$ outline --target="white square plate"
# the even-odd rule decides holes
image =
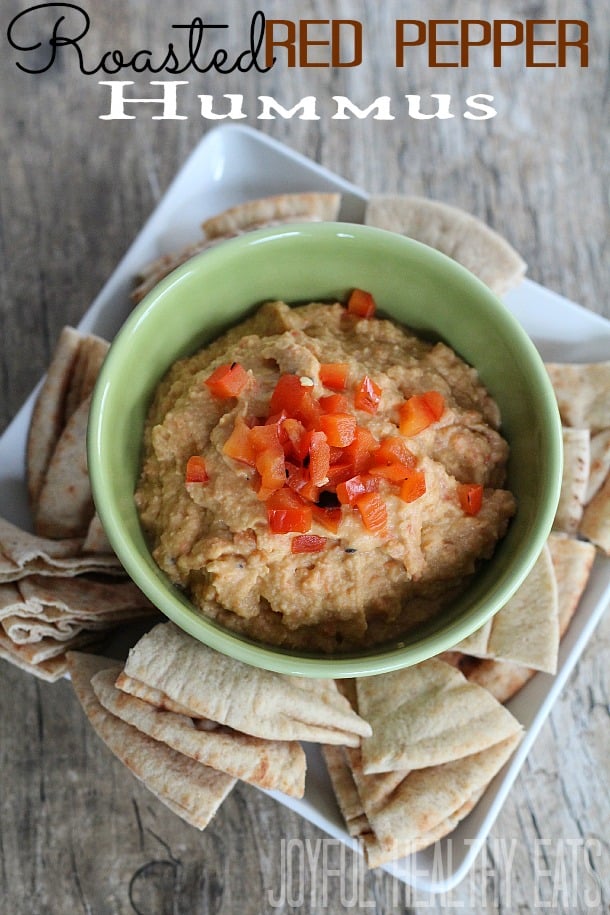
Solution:
[[[129,293],[138,270],[161,253],[171,252],[200,237],[202,220],[236,203],[276,193],[314,190],[341,191],[343,201],[340,216],[343,221],[362,222],[367,193],[286,147],[246,126],[222,126],[207,133],[179,172],[167,192],[78,326],[111,339],[130,311]],[[537,674],[508,705],[527,731],[514,757],[497,776],[471,814],[455,830],[447,841],[387,867],[388,871],[420,891],[447,892],[467,875],[544,721],[610,599],[610,560],[598,555],[586,592],[561,646],[557,676]],[[546,360],[583,362],[607,359],[610,348],[610,322],[526,279],[506,297],[505,303],[523,325]],[[0,515],[27,528],[31,525],[24,476],[24,449],[35,391],[0,438]],[[358,847],[345,831],[319,749],[310,745],[308,752],[307,791],[300,802],[274,792],[274,797],[347,845]],[[441,873],[441,880],[429,876]]]

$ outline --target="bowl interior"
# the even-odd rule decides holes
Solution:
[[[548,536],[558,501],[561,476],[561,428],[554,395],[541,359],[525,332],[495,296],[469,272],[429,247],[375,228],[328,223],[284,227],[247,234],[196,257],[170,275],[134,310],[114,341],[102,369],[93,397],[89,429],[89,467],[96,506],[112,545],[133,580],[166,615],[202,642],[251,664],[290,674],[339,677],[378,673],[416,663],[449,648],[481,625],[506,602],[530,569]],[[313,656],[266,647],[232,633],[203,617],[178,589],[173,588],[151,558],[132,499],[140,465],[143,424],[154,389],[173,361],[196,350],[269,299],[282,299],[290,303],[318,300],[342,300],[354,286],[372,291],[381,312],[432,339],[442,339],[474,366],[501,409],[503,433],[511,445],[508,486],[518,499],[518,511],[493,558],[446,613],[400,642],[341,657]]]

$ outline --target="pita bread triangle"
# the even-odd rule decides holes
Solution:
[[[503,295],[506,291],[520,282],[526,270],[526,264],[508,242],[479,219],[458,208],[425,198],[405,196],[371,196],[368,201],[365,213],[365,224],[410,237],[440,251],[466,267],[498,295]]]
[[[577,428],[588,428],[592,434],[604,429],[610,428],[610,361],[594,363],[547,363],[546,368],[555,391],[562,419],[565,425]]]
[[[440,660],[434,658],[405,669],[373,677],[357,678],[358,711],[373,727],[373,735],[361,741],[362,772],[369,774],[391,771],[420,769],[449,762],[481,751],[521,731],[521,725],[489,692],[476,684],[468,682],[458,669]]]
[[[332,681],[290,677],[253,667],[214,651],[190,636],[170,622],[153,627],[130,651],[124,668],[125,674],[159,690],[189,710],[194,717],[207,718],[253,736],[269,739],[302,740],[358,746],[361,736],[370,736],[370,726],[357,715]]]
[[[121,668],[107,658],[70,651],[68,657],[69,669],[76,694],[93,728],[108,747],[155,796],[192,825],[202,829],[208,824],[235,783],[235,779],[191,759],[146,735],[108,712],[99,702],[91,684],[92,676],[105,669],[113,669],[113,677]]]
[[[588,429],[578,429],[570,427],[564,427],[562,431],[563,441],[563,453],[564,457],[561,489],[559,502],[552,528],[557,531],[563,531],[571,535],[576,536],[583,512],[590,472],[590,435]]]
[[[465,815],[479,798],[483,790],[511,756],[522,736],[518,733],[478,753],[440,765],[416,770],[367,775],[363,772],[360,748],[351,748],[346,751],[357,790],[375,841],[372,846],[374,854],[367,861],[372,866],[409,854],[422,846],[422,836],[435,841],[456,825],[458,816]]]
[[[266,789],[275,789],[296,797],[303,797],[306,765],[304,752],[297,742],[262,740],[221,727],[211,730],[201,730],[192,718],[158,708],[116,688],[116,669],[99,671],[92,679],[92,686],[99,701],[109,712],[151,737],[203,764]]]
[[[559,635],[557,586],[550,553],[546,544],[533,568],[519,589],[501,610],[496,613],[488,630],[487,644],[483,646],[480,642],[480,635],[476,633],[455,645],[456,650],[470,655],[507,661],[553,674],[556,670]]]

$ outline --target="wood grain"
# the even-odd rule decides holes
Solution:
[[[106,122],[98,119],[108,102],[97,76],[81,77],[70,54],[44,75],[28,75],[15,67],[16,53],[5,43],[0,60],[0,222],[0,428],[8,423],[44,370],[62,325],[79,320],[198,139],[212,125],[198,116],[197,93],[242,93],[249,123],[371,191],[424,194],[469,209],[506,236],[528,260],[530,277],[608,317],[609,263],[608,2],[524,2],[492,4],[487,0],[471,0],[460,7],[469,18],[586,18],[590,24],[590,68],[524,70],[519,52],[510,53],[502,69],[493,69],[485,53],[474,54],[469,70],[429,70],[418,54],[404,71],[392,67],[391,28],[396,17],[445,18],[455,13],[446,0],[417,3],[313,0],[309,3],[229,0],[204,4],[206,20],[230,23],[234,42],[244,42],[251,14],[261,7],[268,18],[355,18],[365,22],[365,63],[353,70],[288,70],[282,63],[265,75],[192,76],[183,101],[189,120],[163,123],[138,114],[136,121]],[[67,681],[45,686],[4,663],[0,666],[0,896],[3,910],[14,915],[217,913],[391,911],[439,912],[455,907],[471,912],[603,912],[610,903],[609,683],[610,621],[606,617],[595,634],[543,730],[469,878],[445,897],[414,893],[380,872],[363,874],[361,860],[335,843],[322,844],[323,834],[255,789],[238,786],[203,835],[190,828],[153,799],[112,757],[85,722]],[[175,12],[143,0],[110,0],[88,5],[93,24],[85,45],[92,61],[109,48],[165,47]],[[396,106],[395,121],[333,121],[332,95],[346,95],[362,108],[379,95],[390,95]],[[288,108],[306,94],[318,97],[321,120],[256,121],[259,94],[271,95]],[[405,114],[404,94],[452,93],[457,117],[444,121],[411,121]],[[459,116],[467,95],[493,94],[499,116],[483,123]],[[301,873],[283,873],[281,840],[300,840],[311,856]],[[31,5],[21,0],[5,0],[2,35],[10,18]],[[202,14],[201,2],[182,0],[181,22]]]

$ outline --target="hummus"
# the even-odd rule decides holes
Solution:
[[[174,364],[157,389],[145,426],[143,467],[134,499],[157,564],[207,616],[260,642],[304,650],[338,652],[366,647],[403,634],[438,614],[468,582],[480,560],[489,558],[515,510],[514,497],[503,487],[509,447],[498,431],[500,412],[472,369],[443,343],[429,343],[390,321],[351,316],[341,304],[313,304],[297,307],[271,301],[254,316],[197,353]],[[319,505],[332,505],[339,521],[334,532],[313,517],[310,529],[317,552],[295,552],[294,533],[273,532],[257,469],[222,450],[237,426],[263,425],[269,416],[272,396],[281,375],[297,375],[316,401],[334,393],[320,381],[320,367],[331,364],[350,365],[343,396],[353,401],[354,390],[363,376],[372,379],[380,396],[373,412],[352,408],[359,427],[367,429],[377,441],[400,438],[400,412],[407,399],[433,390],[445,405],[439,418],[404,440],[415,467],[425,481],[425,491],[410,502],[401,497],[400,484],[381,477],[375,484],[388,520],[381,533],[368,528],[363,514],[321,487]],[[242,366],[248,377],[237,396],[217,396],[205,382],[219,365]],[[475,512],[466,511],[458,495],[463,484],[474,484],[483,495]],[[189,483],[185,468],[194,454],[205,468],[205,480]],[[339,449],[329,448],[333,460]]]

